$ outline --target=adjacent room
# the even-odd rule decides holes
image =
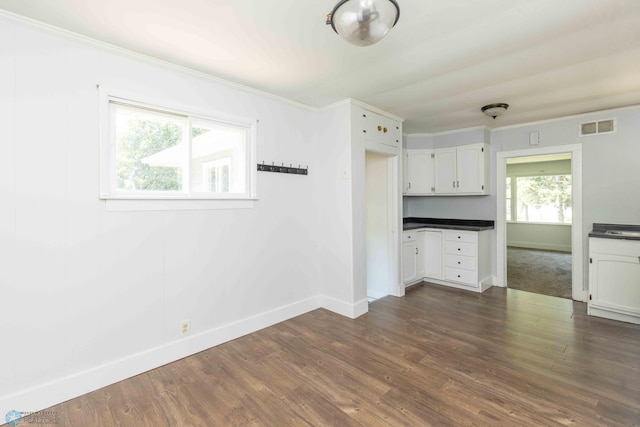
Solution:
[[[507,287],[552,296],[572,299],[571,256],[572,191],[571,180],[571,153],[564,154],[513,158],[507,160],[507,170],[505,202],[507,226]]]
[[[6,341],[0,356],[0,421],[7,425],[144,426],[311,425],[315,426],[530,425],[637,425],[640,419],[640,186],[637,169],[640,152],[640,3],[635,0],[459,0],[316,0],[205,1],[139,0],[0,0],[0,296],[4,302],[0,332]]]

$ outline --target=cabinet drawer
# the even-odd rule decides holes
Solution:
[[[450,241],[468,242],[477,243],[478,237],[477,232],[469,232],[454,230],[450,230],[445,232],[445,240]]]
[[[409,242],[416,241],[417,239],[417,232],[403,232],[403,242]]]
[[[460,256],[456,255],[446,254],[445,259],[445,265],[448,267],[463,269],[467,270],[476,271],[476,257]]]
[[[445,280],[462,283],[474,286],[477,286],[477,275],[475,271],[464,270],[455,268],[445,267]]]
[[[468,256],[476,258],[476,244],[472,243],[452,241],[445,241],[445,253],[450,254]]]

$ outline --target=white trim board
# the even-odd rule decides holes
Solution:
[[[497,274],[495,286],[506,287],[506,232],[505,199],[506,159],[510,158],[563,153],[572,153],[572,204],[573,208],[572,231],[572,298],[577,301],[586,301],[588,292],[584,289],[583,268],[584,259],[582,220],[582,145],[577,144],[559,146],[498,152],[496,159],[496,187],[497,201],[497,213],[496,226]]]

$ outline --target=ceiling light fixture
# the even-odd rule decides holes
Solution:
[[[494,119],[504,113],[508,109],[509,105],[505,103],[495,103],[486,105],[481,108],[481,111],[488,116]]]
[[[327,15],[326,24],[331,25],[334,31],[350,43],[359,46],[369,46],[381,40],[398,21],[400,13],[399,4],[394,0],[341,0],[336,5],[331,12]]]

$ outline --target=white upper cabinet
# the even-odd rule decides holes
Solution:
[[[450,148],[434,150],[434,180],[435,194],[459,195],[480,194],[488,194],[488,174],[489,170],[488,163],[489,159],[488,144],[480,143]]]
[[[360,114],[361,118],[361,127],[365,140],[367,140],[395,147],[400,147],[402,143],[401,125],[400,122],[373,112],[363,109]]]
[[[434,185],[433,181],[434,177],[433,162],[433,150],[406,150],[405,171],[406,180],[405,185],[405,194],[414,195],[425,195],[432,194],[434,190]]]
[[[457,193],[487,194],[488,184],[488,164],[489,152],[487,144],[477,144],[473,145],[458,147],[457,152]]]
[[[434,192],[437,194],[443,194],[456,193],[456,183],[457,179],[456,170],[456,148],[448,148],[434,150]]]

